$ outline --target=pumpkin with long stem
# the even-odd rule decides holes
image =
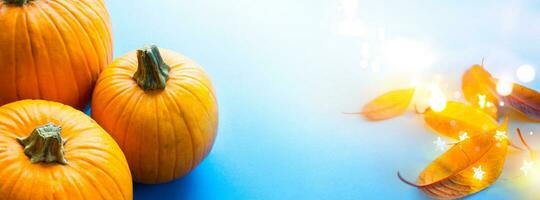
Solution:
[[[0,0],[0,105],[24,99],[42,99],[60,102],[81,109],[88,103],[93,88],[102,69],[112,61],[112,49],[111,24],[104,0]]]
[[[167,182],[187,174],[199,164],[210,151],[216,135],[218,119],[218,108],[211,83],[207,75],[200,66],[184,56],[169,50],[158,48],[152,45],[127,54],[115,60],[100,76],[95,89],[91,106],[93,118],[109,132],[119,144],[126,156],[135,181],[149,184]]]
[[[132,181],[127,161],[118,145],[98,124],[85,114],[68,106],[59,103],[40,100],[24,100],[8,104],[0,107],[0,160],[2,164],[0,171],[0,199],[18,200],[27,199],[69,199],[73,200],[86,199],[132,199]]]

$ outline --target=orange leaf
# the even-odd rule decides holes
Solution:
[[[466,71],[463,75],[462,80],[462,88],[463,94],[465,98],[468,102],[484,111],[492,116],[492,117],[497,118],[498,102],[498,96],[495,89],[496,85],[490,73],[485,70],[481,65],[474,65]]]
[[[403,181],[419,188],[428,195],[437,199],[455,199],[470,195],[486,188],[495,182],[501,173],[503,168],[507,152],[508,142],[506,137],[507,123],[507,119],[499,128],[490,133],[476,135],[455,145],[446,152],[431,163],[419,176],[416,185],[405,180],[398,174]]]
[[[497,128],[497,122],[488,114],[473,106],[458,102],[447,102],[446,108],[440,112],[436,112],[430,109],[427,110],[424,114],[424,119],[428,126],[440,134],[451,138],[458,139],[460,135],[466,132],[469,137],[475,134],[488,132]]]
[[[415,88],[410,88],[408,89],[403,89],[391,91],[384,94],[378,97],[365,105],[361,113],[369,120],[382,120],[391,118],[399,115],[405,112],[408,107],[415,92]]]
[[[505,104],[510,106],[531,120],[540,121],[540,93],[534,90],[518,84],[514,83],[512,92],[510,95],[501,97],[505,103]]]

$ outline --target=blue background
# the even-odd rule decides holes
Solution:
[[[328,0],[200,0],[196,1],[174,0],[107,0],[113,24],[116,57],[150,42],[183,53],[200,63],[211,76],[219,101],[220,120],[218,137],[211,153],[202,164],[186,177],[166,184],[134,186],[135,199],[425,199],[422,192],[399,181],[395,174],[399,169],[407,179],[414,180],[420,171],[442,152],[436,151],[433,142],[438,136],[424,126],[421,116],[411,111],[401,117],[381,122],[368,122],[359,116],[342,113],[359,111],[364,103],[385,91],[407,85],[412,78],[427,80],[437,79],[444,87],[445,92],[452,95],[459,90],[460,76],[467,67],[486,58],[486,68],[496,76],[505,76],[515,80],[515,70],[522,64],[540,65],[540,3],[531,1],[468,1],[458,4],[454,1]],[[539,195],[536,183],[517,177],[523,154],[512,152],[507,167],[498,182],[488,189],[471,197],[471,199],[492,199],[531,198]],[[510,126],[540,133],[539,126],[517,121]],[[540,90],[538,78],[524,85]],[[532,144],[540,144],[537,135],[527,137]]]

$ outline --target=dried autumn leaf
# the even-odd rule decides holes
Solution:
[[[497,128],[497,122],[488,114],[473,106],[458,102],[447,102],[446,108],[440,112],[436,112],[430,109],[427,110],[424,114],[424,119],[428,126],[440,134],[449,137],[456,139],[459,139],[460,135],[467,133],[470,138],[472,134],[485,133],[491,131]]]
[[[485,70],[481,65],[473,65],[463,74],[462,81],[462,88],[463,94],[465,98],[468,102],[486,112],[492,116],[492,117],[497,118],[498,102],[498,96],[495,89],[496,85],[490,73]]]
[[[408,107],[415,92],[415,88],[410,88],[408,89],[403,89],[391,91],[384,94],[376,98],[364,106],[361,113],[369,120],[382,120],[391,118],[399,115],[403,113]]]
[[[532,89],[526,87],[519,84],[514,83],[513,86],[512,92],[510,95],[501,97],[505,104],[510,106],[531,120],[540,121],[540,93]]]
[[[464,197],[485,189],[496,181],[502,171],[507,153],[508,141],[506,137],[507,119],[500,127],[491,133],[483,134],[477,134],[469,139],[459,142],[438,158],[431,163],[419,176],[416,184],[407,181],[398,174],[399,178],[406,183],[419,188],[430,197],[438,199],[454,199]]]

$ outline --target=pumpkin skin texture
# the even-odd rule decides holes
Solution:
[[[108,134],[94,121],[83,113],[69,106],[59,103],[42,100],[23,100],[4,105],[0,109],[0,159],[2,163],[0,170],[0,200],[46,199],[50,200],[115,199],[133,199],[132,180],[127,162],[121,150],[112,137]],[[64,163],[60,157],[44,157],[50,160],[38,160],[25,155],[25,147],[30,152],[40,152],[27,146],[32,140],[40,137],[32,137],[39,128],[51,131],[49,126],[60,127],[61,138],[52,138],[60,140],[49,140],[50,144],[55,144],[45,148],[52,148],[51,152],[57,152],[53,155],[64,155]],[[42,143],[36,142],[34,147],[39,148]],[[63,151],[56,149],[63,145]]]
[[[151,46],[141,50],[129,53],[115,60],[100,76],[93,95],[92,106],[92,116],[119,144],[127,158],[134,180],[141,183],[152,184],[167,182],[185,175],[195,168],[206,156],[212,148],[216,136],[218,121],[218,110],[217,103],[209,77],[200,66],[184,56],[172,51]],[[146,70],[139,63],[149,63]]]
[[[111,24],[104,0],[0,0],[0,55],[0,105],[24,99],[44,99],[63,103],[82,110],[89,100],[92,90],[101,72],[112,60],[112,49]]]

